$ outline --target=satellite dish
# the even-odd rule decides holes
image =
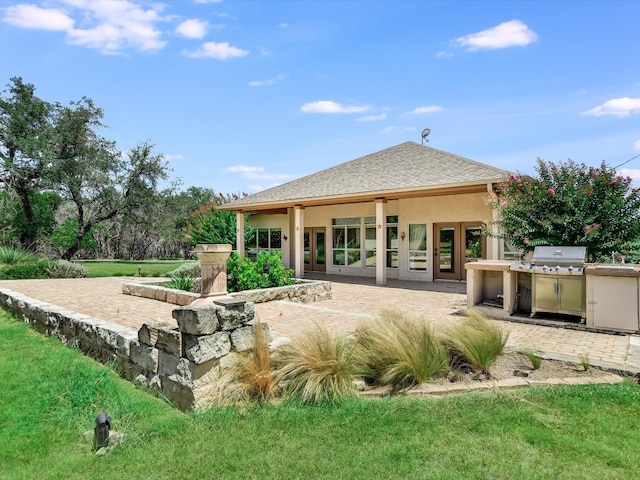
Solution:
[[[428,137],[430,133],[430,129],[429,128],[425,128],[422,132],[421,136],[422,138],[422,143],[424,146],[424,143],[430,141],[426,138]]]

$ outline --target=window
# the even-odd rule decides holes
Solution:
[[[387,243],[386,247],[387,251],[387,268],[398,268],[398,248],[399,244],[398,235],[398,215],[387,216]]]
[[[361,266],[361,217],[347,217],[333,219],[332,242],[332,261],[334,266]]]
[[[388,268],[398,268],[398,215],[386,216],[387,229],[386,248],[387,258],[386,262]],[[367,267],[376,267],[376,233],[377,229],[375,216],[365,217],[365,254]]]
[[[250,257],[255,257],[259,252],[280,251],[282,247],[282,236],[281,229],[255,228],[247,245],[247,252]]]
[[[424,224],[409,224],[409,271],[427,271],[427,226]]]

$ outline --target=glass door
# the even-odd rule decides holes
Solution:
[[[458,246],[459,228],[457,224],[436,224],[435,229],[434,266],[435,264],[434,279],[459,279],[459,271],[457,254]]]
[[[434,225],[434,238],[435,242],[434,249],[434,279],[466,280],[466,274],[465,263],[476,261],[482,258],[486,258],[486,241],[482,231],[482,222],[457,223],[440,223]]]
[[[320,228],[309,228],[304,230],[304,264],[307,271],[326,271],[326,231],[324,227]]]

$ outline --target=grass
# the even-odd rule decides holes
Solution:
[[[231,365],[225,379],[228,383],[220,393],[219,403],[225,404],[243,401],[256,401],[261,404],[271,398],[277,390],[277,386],[272,369],[272,362],[270,349],[266,333],[263,329],[263,325],[257,313],[254,325],[255,340],[253,349],[249,352],[240,356],[239,360]]]
[[[291,343],[283,345],[274,352],[274,363],[276,367],[276,381],[283,384],[285,397],[298,399],[303,403],[313,403],[336,402],[354,394],[356,390],[353,383],[359,371],[352,360],[354,345],[353,340],[342,335],[333,335],[325,328],[316,324],[313,328],[292,339]]]
[[[35,262],[39,260],[38,256],[34,254],[21,249],[19,249],[8,247],[0,247],[0,264],[13,265],[21,263],[30,262]]]
[[[185,261],[152,261],[148,260],[142,261],[124,261],[101,260],[97,261],[81,261],[77,262],[85,267],[87,277],[131,276],[165,277],[170,272],[182,265]]]
[[[583,354],[585,355],[580,355],[579,359],[580,363],[584,370],[584,371],[588,371],[589,370],[591,365],[590,362],[588,354]]]
[[[385,310],[375,321],[360,327],[356,333],[357,342],[356,357],[357,361],[363,368],[365,377],[378,384],[391,386],[394,391],[427,381],[433,377],[445,373],[448,366],[447,354],[443,345],[436,336],[430,325],[421,320],[408,318],[397,310]]]
[[[640,387],[630,382],[614,385],[534,388],[510,392],[461,395],[431,399],[406,397],[371,400],[351,398],[334,405],[304,406],[293,401],[282,405],[228,407],[197,414],[185,414],[139,390],[104,367],[63,346],[57,341],[34,332],[25,325],[0,311],[0,479],[145,479],[258,478],[281,479],[514,479],[621,479],[640,478],[640,442],[636,420],[640,414]],[[104,457],[96,457],[82,434],[94,427],[95,417],[104,409],[112,418],[112,428],[127,434],[122,444]]]
[[[467,365],[474,370],[489,375],[490,367],[502,352],[509,336],[496,324],[492,322],[475,310],[470,310],[467,316],[444,330],[443,339],[449,351],[453,366],[460,365]]]
[[[542,362],[543,358],[531,349],[522,349],[519,353],[524,356],[529,360],[531,364],[533,369],[536,370],[540,369]]]

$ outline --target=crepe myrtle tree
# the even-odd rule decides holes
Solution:
[[[513,174],[499,186],[498,198],[490,200],[492,208],[498,212],[498,236],[518,248],[525,254],[540,245],[586,246],[590,261],[611,261],[613,255],[632,255],[637,246],[636,240],[640,235],[640,194],[636,188],[632,188],[632,179],[617,174],[615,169],[604,162],[597,168],[570,161],[555,163],[537,159],[536,176]]]

